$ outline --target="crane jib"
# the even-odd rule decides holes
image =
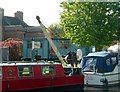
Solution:
[[[59,59],[63,65],[67,65],[66,64],[63,59],[57,48],[54,44],[50,35],[46,27],[44,26],[40,20],[39,16],[36,16],[36,18],[38,21],[41,27],[44,34],[51,46],[54,51]]]

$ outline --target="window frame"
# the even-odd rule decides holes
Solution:
[[[45,65],[44,66],[41,66],[41,70],[42,70],[42,76],[45,76],[45,77],[56,76],[55,66]],[[47,67],[49,69],[48,71],[50,72],[47,74],[45,72],[48,72],[43,70],[43,68]],[[50,67],[52,67],[54,69],[51,71]],[[46,69],[46,70],[48,70]],[[44,74],[45,73],[45,74]]]
[[[28,41],[27,43],[27,47],[30,48],[32,48],[33,44],[34,44],[34,48],[39,49],[43,47],[42,44],[43,46],[43,42],[41,41]],[[33,43],[33,42],[34,42],[35,43]],[[38,45],[38,46],[37,47],[37,45]]]
[[[34,76],[33,66],[29,65],[24,65],[26,66],[19,66],[17,67],[18,71],[18,76],[20,77],[32,77]],[[25,67],[29,68],[29,71],[25,71],[26,72],[32,73],[30,74],[23,74],[24,75],[22,76],[22,74],[20,75],[21,74],[19,73],[24,73],[24,71],[25,70],[20,70],[20,68],[25,69],[23,68],[27,68]],[[30,70],[30,68],[31,68],[31,69]]]

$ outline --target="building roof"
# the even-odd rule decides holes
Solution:
[[[14,17],[4,16],[2,22],[3,26],[16,25],[20,25],[24,27],[28,27],[29,25],[24,22],[25,21],[18,19],[20,18]]]

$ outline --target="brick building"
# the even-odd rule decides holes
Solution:
[[[8,16],[4,16],[4,9],[0,8],[0,12],[1,16],[0,17],[0,21],[2,22],[1,33],[0,33],[2,37],[2,38],[0,39],[5,40],[8,38],[18,38],[22,40],[26,37],[28,38],[39,37],[44,37],[44,35],[41,29],[40,30],[40,26],[30,26],[26,23],[24,22],[23,17],[23,12],[19,11],[15,12],[14,17]]]
[[[38,38],[42,37],[43,39],[44,35],[40,27],[41,26],[30,26],[26,23],[25,23],[23,19],[24,15],[23,17],[23,12],[19,11],[18,11],[14,13],[14,17],[8,16],[4,16],[4,9],[2,8],[0,8],[0,42],[1,42],[9,38],[17,38],[23,40],[25,38],[32,38],[36,37],[34,38],[40,37]],[[19,58],[15,59],[14,57],[19,57],[19,52],[17,52],[17,50],[21,50],[20,51],[22,55],[22,48],[20,45],[20,47],[9,49],[9,55],[6,55],[7,53],[8,52],[4,53],[5,51],[0,49],[0,61],[4,60],[10,60],[14,61],[14,59],[17,60],[19,60]],[[9,59],[8,58],[9,56]],[[3,59],[4,58],[6,59]]]

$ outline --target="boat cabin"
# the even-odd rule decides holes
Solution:
[[[65,71],[60,63],[51,62],[47,62],[40,60],[42,61],[36,62],[7,62],[0,63],[0,84],[3,86],[0,86],[0,91],[3,92],[10,91],[15,91],[32,90],[36,90],[43,89],[47,90],[54,89],[63,89],[64,87],[64,90],[73,90],[70,88],[77,89],[81,89],[82,91],[84,84],[84,76],[82,74],[70,75],[72,76],[66,75]]]
[[[103,73],[112,72],[117,64],[118,64],[118,60],[117,53],[113,53],[103,52],[96,52],[92,53],[89,53],[87,56],[83,57],[83,59],[81,63],[82,69],[82,71],[87,72],[92,72]]]

